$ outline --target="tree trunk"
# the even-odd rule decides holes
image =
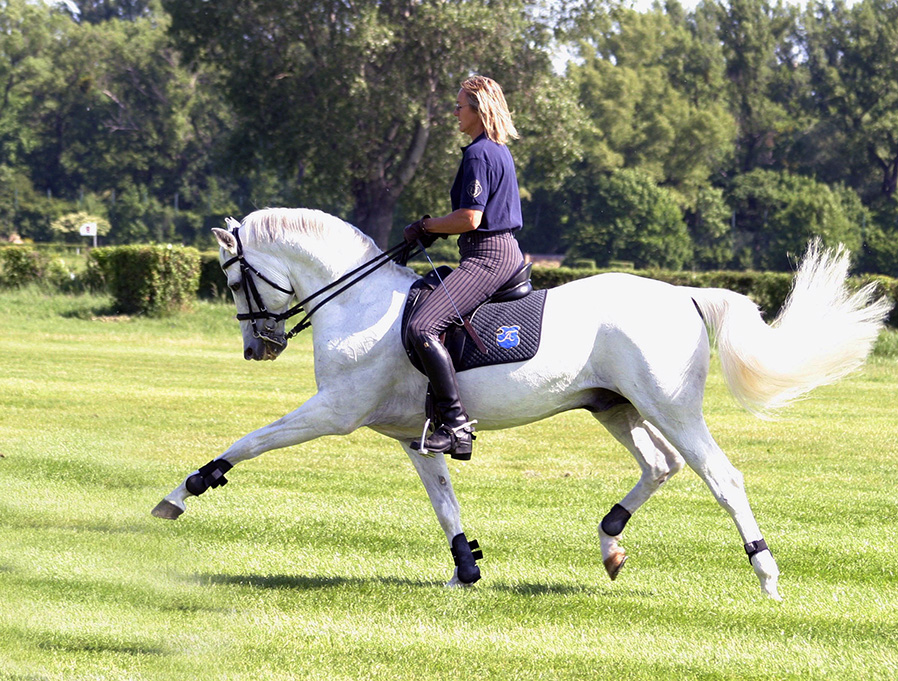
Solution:
[[[870,157],[879,167],[882,174],[881,191],[884,196],[890,197],[895,193],[898,188],[898,157],[893,158],[886,160],[878,153],[874,144],[869,144],[867,150]]]
[[[394,212],[398,198],[392,191],[381,182],[361,183],[355,192],[355,215],[356,225],[362,231],[372,237],[379,247],[385,249],[392,245],[388,243],[393,223]]]
[[[425,152],[430,132],[433,105],[429,101],[426,107],[428,119],[423,122],[419,122],[406,148],[396,163],[387,163],[388,153],[376,167],[376,171],[367,179],[357,181],[354,188],[356,225],[373,239],[383,249],[393,245],[388,243],[392,225],[395,207],[402,192],[411,180]]]

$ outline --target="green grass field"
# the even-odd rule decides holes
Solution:
[[[0,301],[0,679],[764,679],[894,679],[898,673],[898,425],[895,412],[898,381],[895,334],[889,335],[864,371],[792,408],[777,423],[757,420],[735,406],[715,369],[704,405],[711,430],[745,477],[754,510],[782,571],[780,604],[763,597],[732,522],[693,472],[683,471],[631,520],[624,538],[631,559],[616,582],[609,581],[602,568],[596,525],[637,479],[636,463],[585,413],[571,413],[521,429],[481,435],[472,462],[450,464],[467,532],[484,546],[483,579],[473,589],[445,590],[452,559],[427,498],[404,452],[383,437],[364,431],[264,455],[231,471],[229,485],[188,502],[188,512],[174,523],[151,518],[149,510],[185,476],[246,433],[290,411],[314,393],[310,338],[298,337],[276,363],[246,363],[231,306],[202,304],[193,313],[166,320],[108,318],[104,299],[5,292]]]

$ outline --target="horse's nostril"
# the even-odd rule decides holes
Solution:
[[[253,359],[253,351],[251,347],[246,347],[244,353],[244,359],[249,360]]]

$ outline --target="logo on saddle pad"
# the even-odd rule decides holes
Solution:
[[[513,325],[511,326],[500,326],[496,332],[496,341],[499,346],[506,349],[517,347],[520,342],[519,334],[521,326],[517,325]]]

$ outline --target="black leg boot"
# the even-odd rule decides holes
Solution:
[[[432,434],[423,441],[413,441],[411,446],[420,451],[435,453],[448,453],[453,458],[467,461],[471,458],[474,429],[460,401],[455,373],[448,351],[438,340],[429,339],[416,348],[431,384],[434,408],[442,423]]]

